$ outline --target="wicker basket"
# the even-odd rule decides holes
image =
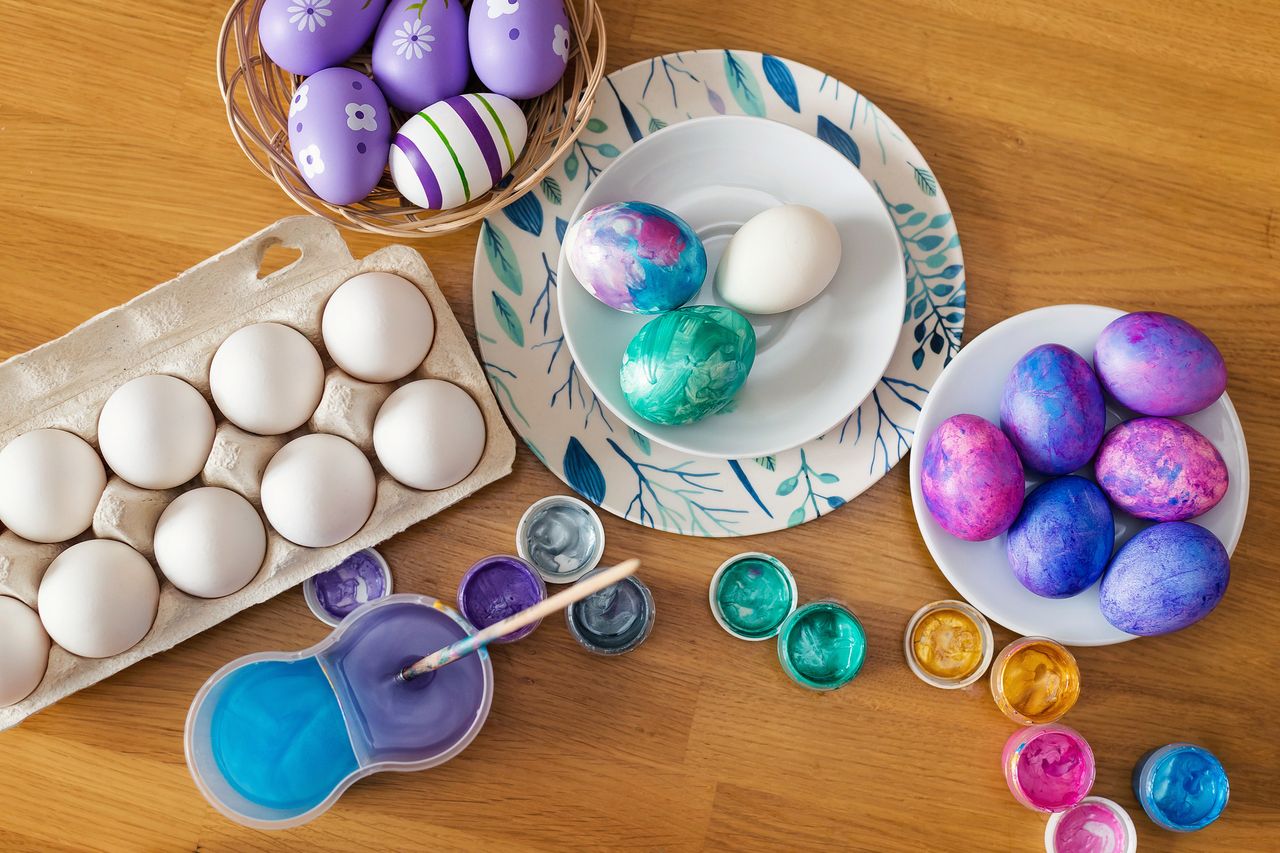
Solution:
[[[316,196],[305,183],[288,150],[287,113],[295,86],[302,79],[278,67],[263,53],[257,36],[259,15],[265,0],[237,0],[228,12],[220,32],[217,72],[231,130],[240,147],[259,170],[270,177],[303,209],[354,230],[400,237],[435,236],[455,231],[482,220],[532,189],[573,143],[586,124],[604,72],[606,42],[602,16],[596,0],[569,0],[565,3],[572,29],[572,47],[564,76],[550,92],[522,104],[528,121],[528,141],[505,183],[464,206],[445,211],[433,211],[406,205],[387,172],[367,199],[351,205],[333,205]],[[368,73],[368,54],[355,56],[348,64]]]

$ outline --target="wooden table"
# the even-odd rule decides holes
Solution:
[[[644,648],[617,661],[588,657],[555,619],[527,641],[493,652],[500,689],[484,733],[460,759],[428,774],[384,775],[355,785],[325,817],[288,834],[253,833],[223,820],[198,795],[184,765],[181,736],[189,700],[214,668],[245,652],[306,646],[327,632],[293,591],[62,702],[0,737],[0,847],[7,849],[563,849],[798,849],[1028,851],[1040,849],[1044,820],[1014,803],[998,770],[998,752],[1013,726],[997,713],[982,683],[958,694],[926,688],[905,668],[900,635],[917,606],[952,594],[916,532],[904,465],[834,516],[786,533],[729,542],[676,538],[606,517],[611,556],[640,555],[661,616]],[[1274,733],[1280,699],[1278,426],[1280,197],[1280,5],[1230,0],[1169,3],[1146,0],[819,2],[607,0],[611,69],[668,50],[727,45],[791,56],[854,84],[895,118],[928,157],[956,212],[968,264],[970,337],[1010,314],[1050,303],[1085,302],[1176,312],[1202,327],[1223,349],[1253,458],[1253,502],[1226,599],[1207,621],[1174,636],[1079,652],[1085,695],[1066,721],[1090,738],[1099,760],[1097,793],[1115,798],[1133,813],[1144,850],[1264,850],[1280,846],[1280,745]],[[214,42],[225,4],[162,0],[29,4],[0,0],[4,42],[0,76],[0,357],[48,341],[296,209],[246,162],[228,134],[213,77]],[[830,696],[801,691],[782,676],[771,648],[735,642],[716,626],[706,608],[706,580],[725,557],[750,548],[772,551],[795,568],[805,594],[849,601],[870,630],[869,662],[855,684]],[[522,448],[513,476],[385,546],[400,589],[450,595],[462,570],[481,554],[511,550],[515,521],[532,499],[566,489]],[[1232,775],[1232,801],[1220,823],[1189,838],[1160,831],[1138,811],[1127,780],[1142,751],[1172,740],[1194,740],[1217,752]],[[419,245],[470,333],[474,230]],[[352,236],[352,250],[365,255],[384,241]]]

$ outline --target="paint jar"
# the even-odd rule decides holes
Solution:
[[[990,688],[997,707],[1010,719],[1022,725],[1044,724],[1059,719],[1073,707],[1079,697],[1081,680],[1079,667],[1073,655],[1060,643],[1044,637],[1023,637],[1011,643],[996,656],[990,671]]]
[[[1137,853],[1137,833],[1131,818],[1123,808],[1111,800],[1095,796],[1086,796],[1079,804],[1064,811],[1052,814],[1048,820],[1045,832],[1045,853]]]
[[[861,623],[849,608],[833,600],[821,600],[799,607],[784,622],[778,634],[777,645],[778,656],[784,672],[796,683],[813,690],[828,691],[842,687],[859,674],[866,656],[866,634]]]
[[[527,563],[516,557],[508,555],[494,555],[482,559],[469,569],[459,583],[457,597],[460,612],[478,629],[483,629],[543,601],[547,596],[546,586],[539,574]],[[531,634],[540,624],[540,620],[493,641],[501,643],[513,642]]]
[[[1032,725],[1015,732],[1007,741],[1002,754],[1002,764],[1007,784],[1015,799],[1028,808],[1043,812],[1062,812],[1081,802],[1091,789],[1095,778],[1095,760],[1089,744],[1077,731],[1061,724]]]
[[[656,616],[656,610],[653,597],[648,587],[635,576],[632,575],[573,604],[566,610],[566,620],[570,632],[582,647],[595,654],[612,656],[627,653],[640,646],[651,633]],[[593,576],[599,569],[586,574],[583,579]]]
[[[1172,743],[1146,753],[1138,762],[1133,771],[1132,782],[1136,797],[1149,818],[1160,827],[1177,832],[1192,832],[1202,829],[1215,821],[1226,807],[1229,797],[1229,781],[1222,763],[1209,750],[1187,743]]]
[[[349,614],[362,604],[380,599],[392,593],[392,578],[389,565],[379,552],[372,548],[367,548],[353,554],[333,568],[308,578],[303,585],[304,598],[313,614],[325,624],[336,626]]]
[[[602,558],[605,544],[605,531],[598,514],[589,504],[571,496],[553,495],[537,501],[528,508],[518,523],[516,534],[517,553],[538,572],[546,583],[572,583],[597,566]]]
[[[908,664],[913,673],[927,684],[944,689],[968,687],[982,677],[991,662],[993,654],[993,638],[989,624],[980,612],[964,601],[944,600],[922,606],[910,619],[904,637],[904,650]]]
[[[730,558],[720,566],[711,579],[709,590],[710,608],[715,619],[724,630],[736,638],[752,641],[760,641],[775,637],[786,619],[797,608],[798,598],[795,580],[789,569],[778,558],[759,552],[747,552]]]

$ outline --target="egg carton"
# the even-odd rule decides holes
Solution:
[[[442,510],[510,472],[516,446],[475,355],[421,254],[406,246],[389,246],[356,261],[334,225],[316,217],[288,217],[127,303],[102,313],[60,338],[0,363],[0,446],[28,430],[49,427],[70,431],[96,446],[98,415],[109,394],[129,379],[159,372],[185,379],[210,400],[208,369],[217,346],[240,326],[271,320],[298,329],[316,346],[327,366],[323,400],[307,426],[286,436],[265,437],[243,432],[219,416],[215,443],[203,473],[184,488],[160,491],[143,490],[111,476],[89,530],[75,541],[97,537],[123,540],[152,560],[152,535],[160,512],[182,490],[210,484],[238,491],[258,508],[262,473],[272,454],[289,439],[310,431],[330,432],[351,440],[369,456],[378,478],[374,512],[360,531],[338,546],[312,549],[291,544],[268,526],[267,558],[255,579],[238,592],[219,599],[199,599],[181,592],[156,572],[162,585],[157,618],[149,633],[129,651],[104,659],[84,659],[54,645],[43,681],[29,698],[0,710],[1,730],[54,702],[172,646],[339,563],[351,553],[376,544]],[[382,469],[372,452],[372,422],[380,404],[398,384],[423,378],[445,379],[465,389],[480,406],[488,430],[485,451],[476,469],[460,483],[441,491],[421,492],[399,484]],[[401,383],[375,384],[358,381],[336,369],[324,350],[319,327],[327,296],[351,276],[371,270],[397,273],[417,285],[435,313],[435,343],[422,365]],[[28,542],[7,531],[0,533],[0,592],[36,607],[36,592],[46,567],[68,543],[49,545]],[[259,278],[259,269],[267,249],[278,244],[298,250],[300,256],[288,266]]]

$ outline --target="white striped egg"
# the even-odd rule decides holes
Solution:
[[[427,209],[444,210],[466,204],[491,189],[510,169],[526,143],[527,125],[523,112],[515,102],[501,95],[484,93],[459,95],[431,104],[404,123],[393,138],[389,161],[391,174],[398,191],[411,203]]]

